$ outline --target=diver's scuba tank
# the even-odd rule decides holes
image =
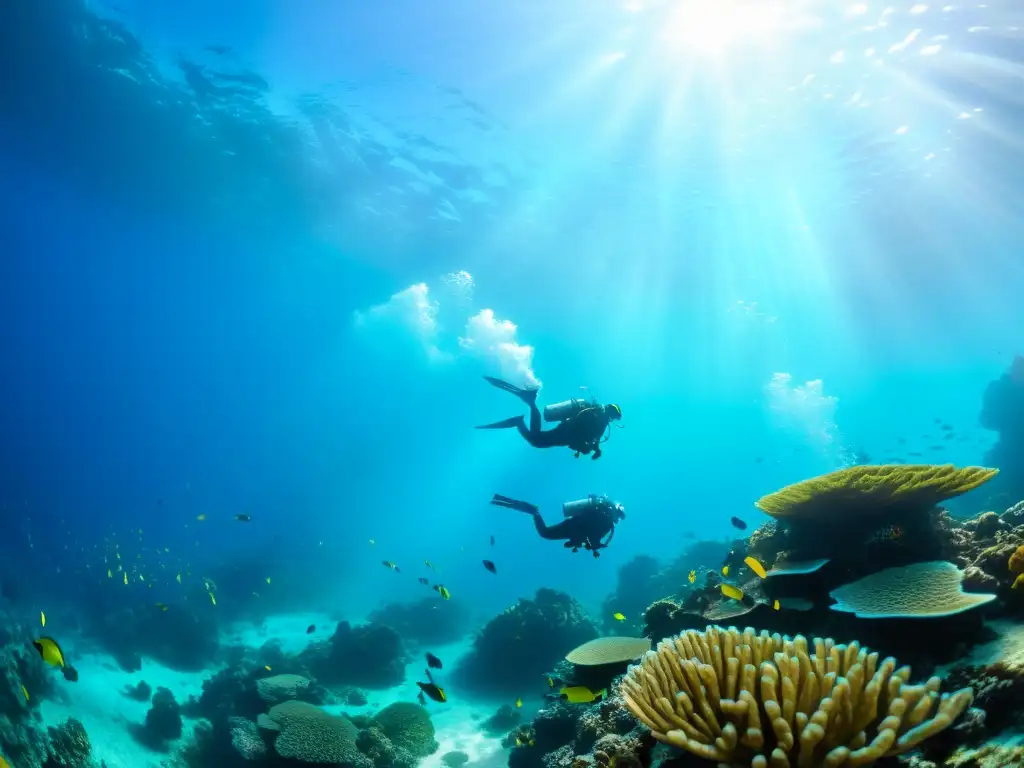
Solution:
[[[546,422],[561,422],[575,416],[580,412],[590,406],[587,400],[580,398],[573,398],[568,400],[548,405],[543,409],[543,417]]]
[[[607,496],[590,495],[586,498],[562,503],[563,515],[566,518],[571,517],[591,511],[596,511],[600,509],[614,506]]]

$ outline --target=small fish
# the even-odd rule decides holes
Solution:
[[[569,702],[575,704],[590,703],[595,701],[606,695],[606,689],[595,692],[584,686],[574,686],[570,687],[562,687],[560,691],[560,696]]]
[[[211,591],[212,592],[208,592],[211,602],[215,607],[217,605],[214,593]]]
[[[492,534],[490,537],[490,546],[495,546],[495,538]]]
[[[40,616],[41,626],[44,627],[46,626],[46,620],[45,613],[41,611],[40,612]]]
[[[697,574],[695,570],[691,570],[688,575],[688,582],[691,584],[695,583]]]
[[[30,696],[26,686],[22,684],[21,691],[26,701],[30,701]],[[0,766],[8,765],[4,762],[0,764]]]
[[[777,611],[781,609],[781,604],[780,600],[776,599],[773,602],[773,609]]]
[[[445,703],[447,699],[444,689],[436,685],[428,668],[425,672],[428,682],[416,682],[422,694],[434,701],[440,703]]]
[[[141,582],[145,583],[145,579],[143,575],[139,573],[138,577],[140,581]]]
[[[400,573],[400,570],[396,564],[391,561],[385,560],[381,563],[386,567],[392,569],[397,573]]]
[[[449,590],[445,586],[441,585],[436,585],[432,588],[438,592],[442,599],[446,600],[450,600],[451,596]]]
[[[483,560],[482,563],[485,569],[493,574],[496,574],[496,567],[493,561],[487,560]]]
[[[50,666],[58,668],[63,668],[66,666],[65,657],[63,652],[56,640],[48,636],[44,636],[36,640],[32,644],[44,662]]]
[[[724,577],[728,577],[730,569],[728,565],[724,565],[721,571],[721,572]]]
[[[206,515],[204,514],[200,514],[196,516],[196,520],[201,522],[206,520]]]
[[[757,576],[763,579],[767,578],[767,572],[763,565],[756,559],[748,555],[743,561]]]
[[[738,601],[743,599],[744,593],[738,588],[732,585],[723,583],[720,587],[722,594],[725,596]]]
[[[176,576],[176,580],[178,584],[181,584],[182,582],[182,578],[180,573],[179,572]]]
[[[521,708],[523,704],[522,698],[520,696],[515,702],[515,707],[517,708]]]
[[[620,612],[616,612],[611,617],[617,621],[623,621],[626,619],[625,615]]]
[[[267,584],[271,584],[271,577],[266,577],[265,581]]]
[[[427,567],[432,570],[436,572],[436,567],[429,560],[425,560],[424,562]]]
[[[418,582],[423,585],[427,585],[429,584],[429,580],[425,577],[418,577]]]
[[[556,684],[554,678],[549,676],[547,679],[548,687],[550,688],[554,688]]]
[[[265,665],[264,669],[269,672],[269,671],[273,671],[272,670],[271,666],[267,665]]]
[[[128,576],[127,572],[123,572],[123,582],[126,586],[129,582],[128,581]]]
[[[426,703],[426,699],[424,694],[422,690],[418,694],[417,698],[420,705],[425,707]]]
[[[306,635],[314,633],[316,631],[316,627],[313,623],[307,627],[306,631]]]
[[[376,543],[374,539],[370,538],[368,541],[371,546],[375,545],[375,543]]]
[[[112,570],[108,568],[107,571],[107,576],[109,578],[107,579],[112,578]]]
[[[429,652],[426,652],[425,656],[428,668],[435,669],[442,669],[443,667],[441,660],[433,654]]]
[[[785,597],[780,599],[776,599],[773,604],[773,608],[779,610],[809,611],[813,609],[814,605],[813,601],[804,598],[794,597]]]
[[[158,603],[155,603],[155,607],[156,607],[163,612],[167,611],[169,607],[165,604],[160,602],[156,602]]]
[[[247,514],[236,514],[234,518],[236,521],[243,522],[251,522],[251,516]]]
[[[744,521],[737,517],[734,516],[730,518],[731,525],[736,528],[740,530],[747,530],[747,525]]]

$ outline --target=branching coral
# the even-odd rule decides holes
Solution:
[[[982,467],[957,468],[952,465],[862,465],[843,469],[788,486],[757,501],[756,506],[773,517],[787,519],[832,518],[846,514],[883,516],[897,510],[919,509],[925,511],[943,501],[963,494],[985,483],[997,474],[999,470]]]
[[[690,631],[663,641],[623,678],[621,689],[626,705],[652,732],[658,740],[729,767],[776,768],[828,768],[869,765],[884,756],[904,753],[950,725],[973,701],[970,688],[939,697],[939,678],[932,678],[922,685],[909,685],[910,670],[852,643],[838,646],[832,640],[796,638],[708,626],[704,632]]]

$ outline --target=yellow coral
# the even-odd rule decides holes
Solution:
[[[773,517],[788,519],[822,518],[850,513],[866,515],[882,515],[897,510],[929,509],[942,501],[965,493],[988,481],[998,473],[997,469],[972,466],[961,468],[948,465],[866,465],[850,467],[793,484],[759,499],[755,505]]]
[[[1024,574],[1024,545],[1020,545],[1010,557],[1008,561],[1009,570],[1014,573]]]
[[[776,634],[710,626],[703,632],[692,630],[664,640],[624,677],[620,689],[627,707],[644,723],[658,740],[719,764],[720,768],[832,768],[870,765],[880,758],[909,751],[934,734],[946,729],[974,699],[970,688],[940,696],[937,676],[920,685],[909,685],[910,669],[861,648],[857,642],[839,646],[830,639],[787,638]]]

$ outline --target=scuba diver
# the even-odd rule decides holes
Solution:
[[[614,536],[615,524],[625,518],[624,506],[611,501],[608,497],[591,495],[584,499],[563,503],[564,521],[548,526],[541,516],[537,506],[495,493],[490,503],[498,506],[517,510],[532,515],[536,531],[542,538],[550,540],[565,540],[564,547],[576,552],[582,547],[591,552],[595,558],[600,556],[599,550],[607,547]]]
[[[538,390],[520,388],[497,378],[483,376],[493,386],[513,394],[530,407],[530,422],[528,428],[523,416],[517,416],[487,425],[477,426],[476,429],[503,429],[515,427],[526,441],[535,448],[567,447],[574,451],[576,457],[592,453],[592,459],[596,460],[602,456],[601,443],[605,442],[612,423],[622,418],[621,408],[614,404],[602,405],[577,398],[546,406],[544,410],[544,420],[560,422],[551,430],[543,430],[541,425],[542,417],[536,403]]]

